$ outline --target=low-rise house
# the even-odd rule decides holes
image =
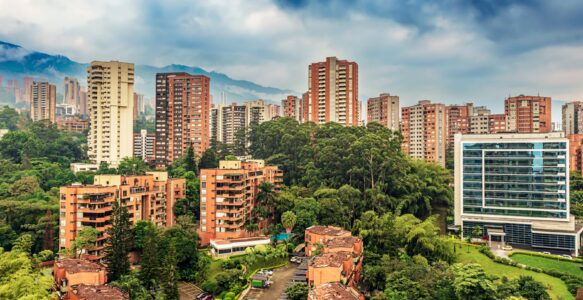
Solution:
[[[317,250],[319,244],[323,245],[326,241],[334,238],[343,237],[350,237],[352,233],[339,227],[328,226],[324,226],[316,225],[317,226],[312,226],[306,229],[305,234],[305,252],[306,256],[312,256]]]
[[[85,260],[75,259],[63,259],[55,262],[53,272],[55,282],[57,291],[60,295],[66,295],[69,286],[82,284],[89,285],[104,285],[107,281],[107,271],[105,266],[101,264]]]
[[[105,285],[99,285],[97,286],[91,285],[80,284],[78,285],[71,286],[67,294],[69,300],[129,300],[128,294],[127,295],[117,288]]]

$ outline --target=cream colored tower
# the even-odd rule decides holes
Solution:
[[[115,61],[105,62],[93,61],[87,69],[88,75],[88,88],[87,97],[90,119],[90,129],[88,139],[88,157],[95,163],[107,162],[110,166],[117,166],[122,158],[133,156],[133,136],[134,64]]]

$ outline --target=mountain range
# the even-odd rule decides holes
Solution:
[[[138,93],[142,93],[148,98],[154,98],[155,74],[163,72],[185,72],[195,75],[205,75],[211,77],[211,92],[216,104],[220,101],[221,93],[224,92],[227,102],[238,102],[251,100],[262,99],[277,103],[287,95],[297,93],[291,90],[265,86],[250,81],[234,79],[225,74],[185,65],[173,64],[161,67],[137,64],[135,68],[136,80],[134,90]],[[76,62],[63,55],[52,55],[40,52],[29,50],[18,45],[0,41],[0,73],[4,78],[4,80],[13,79],[21,80],[25,76],[41,79],[45,79],[57,86],[58,91],[62,90],[64,76],[76,77],[82,85],[86,85],[86,69],[89,63]]]

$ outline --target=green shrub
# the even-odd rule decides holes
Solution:
[[[217,282],[213,281],[206,281],[201,284],[201,288],[205,291],[212,294],[216,293],[218,287]]]

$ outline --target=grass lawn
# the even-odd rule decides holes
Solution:
[[[511,266],[496,263],[486,256],[478,251],[476,247],[469,246],[469,254],[468,251],[468,246],[457,244],[456,249],[457,262],[464,263],[477,263],[481,265],[488,274],[495,275],[501,278],[505,276],[510,279],[516,278],[522,275],[532,276],[536,280],[544,284],[547,288],[547,290],[552,299],[563,300],[574,299],[561,279],[544,274],[526,270]]]
[[[208,277],[205,279],[210,281],[210,280],[214,281],[216,276],[222,271],[221,264],[222,260],[220,259],[216,259],[218,260],[212,260],[210,264],[208,272]]]
[[[571,274],[578,277],[583,278],[583,272],[580,268],[581,264],[580,263],[564,261],[543,257],[532,256],[518,253],[512,255],[511,259],[519,263],[530,266],[535,267],[542,269],[550,269],[559,271]]]

